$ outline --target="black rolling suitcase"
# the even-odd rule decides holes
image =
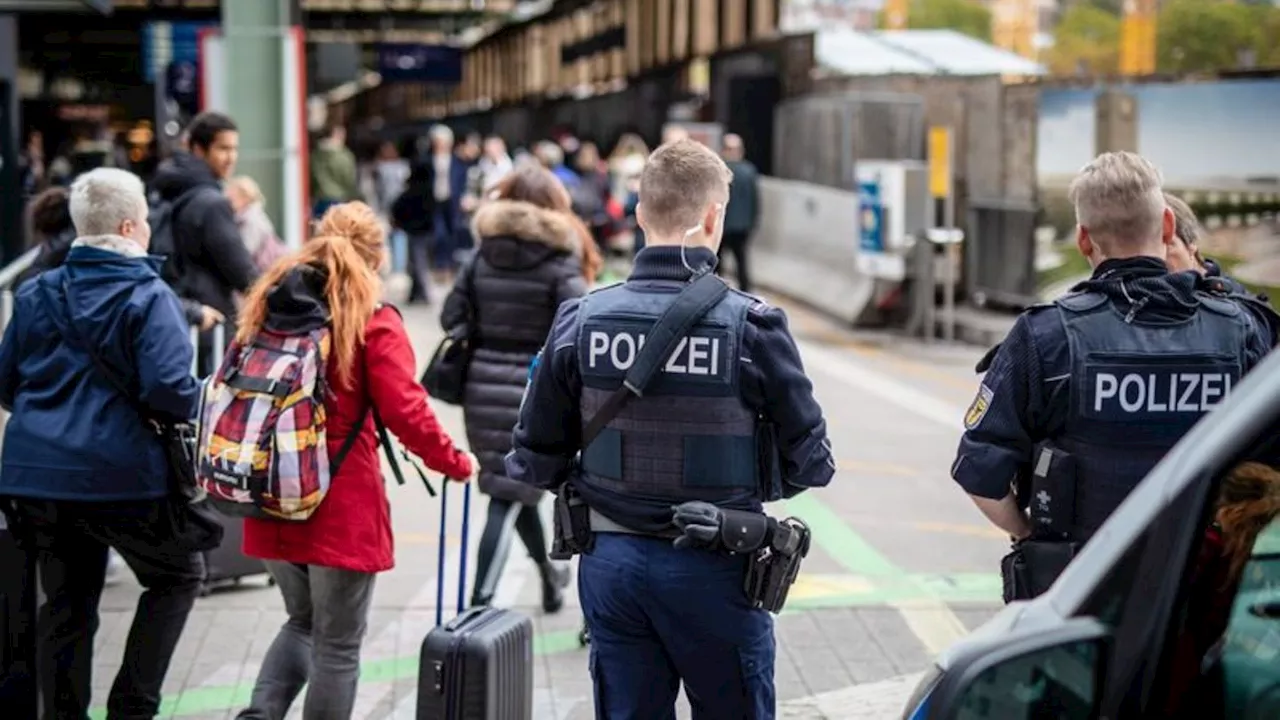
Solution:
[[[205,553],[206,579],[202,589],[202,595],[208,595],[213,587],[230,583],[238,585],[242,578],[267,574],[266,567],[260,559],[248,557],[242,551],[243,529],[243,519],[215,513],[224,529],[224,536],[221,544],[213,550]],[[212,362],[215,369],[221,363],[226,351],[226,330],[224,325],[217,325],[211,334],[213,347]],[[191,341],[196,349],[192,373],[197,374],[201,355],[200,334],[197,328],[191,327]],[[273,582],[268,577],[268,585]]]
[[[471,487],[465,486],[457,605],[458,617],[443,625],[447,488],[450,483],[446,479],[441,490],[441,525],[439,538],[436,625],[423,642],[420,660],[417,709],[417,720],[532,720],[533,686],[533,625],[528,617],[512,611],[488,607],[464,610]]]

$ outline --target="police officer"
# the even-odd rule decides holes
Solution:
[[[1163,195],[1166,205],[1173,214],[1175,222],[1175,235],[1179,242],[1170,243],[1167,247],[1166,266],[1170,272],[1194,271],[1208,279],[1207,288],[1220,289],[1235,297],[1266,326],[1271,328],[1274,334],[1280,334],[1275,324],[1279,318],[1268,306],[1270,300],[1264,295],[1255,295],[1237,280],[1224,274],[1220,265],[1215,261],[1202,255],[1197,247],[1204,231],[1194,212],[1186,202],[1166,191]],[[1000,347],[998,342],[976,364],[975,371],[980,374],[987,372]],[[1219,287],[1213,288],[1216,283]]]
[[[637,216],[648,240],[626,282],[562,304],[544,350],[535,362],[507,465],[510,477],[546,489],[579,493],[590,527],[579,568],[579,593],[591,636],[590,662],[598,718],[674,718],[674,703],[682,681],[696,718],[775,717],[773,620],[743,589],[751,555],[727,551],[740,532],[777,531],[777,522],[758,523],[772,470],[762,460],[775,445],[783,496],[828,484],[835,470],[825,424],[782,311],[755,297],[728,289],[711,273],[721,237],[730,173],[723,161],[702,144],[684,138],[661,146],[650,157],[642,173]],[[686,292],[713,280],[725,293],[673,347],[651,385],[624,405],[583,450],[583,434],[592,432],[592,419],[610,402],[647,345],[659,342],[661,321]]]
[[[1165,205],[1159,172],[1141,156],[1123,152],[1102,154],[1082,170],[1069,188],[1077,219],[1077,245],[1094,269],[1092,277],[1058,300],[1031,308],[1020,316],[996,355],[964,419],[965,430],[951,474],[989,520],[1019,541],[1044,537],[1068,549],[1043,582],[1017,598],[1032,596],[1045,589],[1079,545],[1088,539],[1144,476],[1203,414],[1221,402],[1271,347],[1270,331],[1234,297],[1209,291],[1198,272],[1169,273],[1165,263],[1176,238],[1174,213]],[[1010,483],[1031,473],[1031,518],[1019,507]]]

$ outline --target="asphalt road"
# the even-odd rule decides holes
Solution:
[[[800,515],[814,528],[815,547],[777,625],[780,643],[776,672],[781,716],[795,718],[895,718],[914,677],[938,652],[988,618],[999,605],[998,561],[1007,544],[948,478],[964,412],[978,384],[972,368],[984,349],[905,341],[887,334],[851,332],[810,312],[781,303],[788,309],[803,357],[826,415],[839,470],[830,487],[772,507],[771,513]],[[379,578],[363,662],[357,718],[413,718],[418,647],[434,620],[438,506],[413,479],[404,487],[388,484],[397,538],[397,568]],[[241,587],[218,592],[198,603],[166,683],[166,717],[229,718],[244,702],[261,658],[282,619],[280,596],[260,578],[247,578]],[[517,543],[498,591],[497,604],[521,609],[534,617],[537,636],[535,719],[593,718],[586,652],[575,639],[581,620],[574,591],[570,605],[554,617],[541,616],[536,572]],[[105,702],[139,588],[127,575],[109,588],[104,599],[95,668],[95,705]],[[441,336],[431,308],[405,309],[421,365]],[[446,542],[451,549],[459,544],[461,492],[450,493],[451,532]],[[460,410],[437,404],[437,411],[451,431],[463,436]],[[477,495],[471,509],[475,532],[483,521],[484,501]],[[447,612],[456,596],[456,578],[446,586]],[[449,566],[457,570],[456,550]]]

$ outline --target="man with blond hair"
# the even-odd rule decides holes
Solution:
[[[1121,152],[1101,154],[1075,177],[1068,192],[1077,216],[1077,247],[1093,267],[1093,276],[1056,301],[1033,307],[1020,316],[995,356],[964,419],[965,430],[951,474],[993,524],[1010,534],[1017,545],[1003,565],[1007,600],[1029,598],[1043,592],[1133,488],[1196,421],[1225,398],[1238,382],[1270,350],[1269,332],[1235,300],[1193,272],[1170,273],[1166,262],[1177,239],[1175,213],[1166,205],[1157,168],[1136,153]]]
[[[627,281],[562,304],[545,347],[534,362],[507,464],[509,477],[558,493],[556,545],[562,556],[581,553],[579,591],[591,638],[597,718],[671,718],[682,681],[695,717],[775,718],[773,611],[781,609],[781,598],[744,591],[744,578],[761,577],[752,568],[797,562],[807,547],[807,530],[764,516],[761,503],[829,484],[835,467],[822,415],[781,311],[752,296],[731,290],[713,274],[731,178],[725,163],[704,145],[685,139],[662,146],[651,155],[642,173],[637,217],[648,238]]]

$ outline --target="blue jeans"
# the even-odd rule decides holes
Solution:
[[[774,673],[776,647],[771,614],[751,607],[743,591],[746,559],[700,550],[677,550],[665,539],[597,532],[593,551],[580,557],[578,588],[591,637],[589,665],[594,687],[597,720],[674,720],[679,687],[682,680],[696,720],[774,720],[776,708]]]

